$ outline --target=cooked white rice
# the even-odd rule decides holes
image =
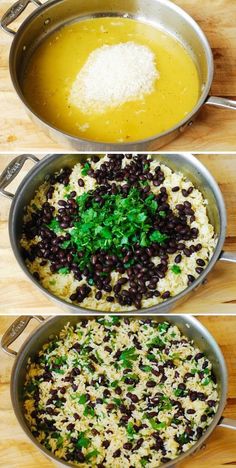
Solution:
[[[192,222],[188,216],[188,225],[199,230],[198,239],[185,241],[185,247],[201,243],[202,247],[200,251],[192,253],[190,257],[183,256],[181,263],[181,274],[176,274],[169,268],[164,278],[159,280],[158,285],[159,297],[142,298],[142,307],[147,308],[163,302],[162,293],[169,290],[171,298],[187,288],[188,282],[188,275],[200,276],[195,272],[197,259],[202,259],[207,265],[214,251],[217,241],[213,226],[210,224],[207,212],[207,201],[195,186],[192,192],[187,198],[182,195],[182,189],[187,190],[194,185],[180,172],[175,172],[165,165],[159,163],[155,158],[150,165],[150,172],[154,173],[156,167],[160,165],[165,177],[160,187],[155,186],[149,181],[152,193],[159,194],[161,186],[167,189],[169,207],[177,212],[175,208],[176,204],[181,204],[188,200],[191,204],[196,219]],[[25,260],[30,273],[39,273],[40,281],[44,288],[56,296],[70,303],[70,297],[78,287],[84,284],[84,278],[80,281],[76,280],[72,272],[65,275],[50,272],[50,260],[46,265],[40,266],[42,258],[36,257],[33,261]],[[107,303],[108,292],[103,291],[101,300],[97,300],[95,296],[97,289],[95,285],[90,285],[91,292],[80,305],[85,308],[113,312],[132,311],[135,306],[122,306],[116,301]],[[79,195],[94,189],[98,186],[95,178],[81,173],[83,165],[79,163],[74,166],[69,179],[69,191],[75,191]],[[24,219],[24,223],[31,219],[32,213],[46,201],[46,193],[50,186],[49,182],[45,182],[39,188],[27,209]],[[63,184],[56,183],[52,199],[48,200],[49,204],[55,207],[55,216],[58,212],[58,201],[62,199],[67,195],[68,191]],[[30,240],[23,236],[21,244],[27,252],[36,243],[40,241],[40,236]],[[108,156],[103,156],[100,161],[95,163],[88,159],[91,169],[97,170],[104,162],[108,161]],[[121,277],[127,276],[114,271],[111,274],[111,285],[114,286]],[[177,253],[169,254],[169,266],[173,265]],[[122,162],[122,168],[130,162],[125,156]],[[157,256],[151,260],[157,265],[161,258]],[[78,181],[81,177],[84,182],[84,187],[79,186]],[[176,192],[171,191],[174,186],[179,186],[180,190]]]
[[[73,327],[68,323],[58,336],[50,338],[50,342],[46,343],[36,357],[28,362],[25,386],[24,408],[26,421],[37,440],[56,456],[75,465],[93,467],[140,467],[155,468],[161,464],[174,459],[194,445],[204,432],[211,422],[217,409],[219,399],[216,380],[212,371],[212,364],[197,347],[182,334],[177,327],[166,322],[150,320],[121,319],[114,317],[84,320]]]

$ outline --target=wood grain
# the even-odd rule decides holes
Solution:
[[[10,203],[8,199],[1,198],[0,203],[0,236],[1,240],[0,251],[0,289],[3,293],[0,302],[0,313],[13,315],[18,314],[32,313],[39,314],[53,314],[64,313],[59,309],[38,291],[33,285],[25,276],[18,265],[11,249],[8,234],[8,222]],[[225,314],[236,313],[236,265],[224,262],[218,262],[209,276],[206,284],[200,288],[193,294],[191,298],[176,308],[174,313],[190,313]],[[234,155],[205,155],[197,156],[206,166],[211,172],[218,182],[223,193],[225,199],[228,216],[227,236],[225,246],[225,250],[236,251],[236,154]],[[26,174],[29,169],[32,165],[32,162],[27,162],[21,172],[8,189],[14,192],[20,181]],[[6,155],[0,155],[0,173],[14,156]]]
[[[236,94],[236,36],[235,32],[236,2],[232,0],[205,0],[201,2],[197,0],[174,0],[177,4],[186,10],[199,24],[207,36],[213,51],[215,67],[214,79],[211,91],[212,95],[235,98]],[[28,117],[14,90],[9,76],[8,59],[12,38],[0,30],[0,102],[1,116],[0,145],[1,151],[61,151],[65,149],[61,144],[55,143],[33,124]],[[236,136],[235,132],[236,112],[231,110],[218,109],[204,105],[195,124],[177,139],[166,146],[164,150],[207,151],[236,151]],[[8,0],[0,0],[0,17],[13,2]],[[27,16],[34,7],[30,6],[21,18],[15,22],[16,28],[22,23],[22,19]]]
[[[46,459],[29,441],[20,427],[15,416],[11,405],[9,388],[11,371],[14,359],[4,354],[0,351],[0,451],[1,455],[0,460],[0,467],[5,468],[39,468],[53,468],[54,464]],[[236,419],[236,346],[235,342],[236,324],[236,317],[218,317],[201,317],[200,321],[205,325],[215,338],[220,346],[225,357],[229,373],[229,388],[227,405],[224,411],[224,416]],[[193,456],[177,466],[177,468],[209,468],[209,466],[214,466],[214,468],[236,465],[236,431],[221,428],[217,428],[207,441],[206,446]],[[2,316],[0,319],[0,338],[3,333],[13,321],[13,317]],[[30,331],[34,329],[35,325],[32,321],[27,329],[22,335],[14,349],[19,349],[19,346],[28,335]]]

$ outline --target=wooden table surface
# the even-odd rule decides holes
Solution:
[[[0,351],[0,455],[0,467],[5,468],[48,468],[53,468],[54,464],[46,459],[31,443],[27,438],[17,421],[11,405],[9,387],[11,370],[14,359]],[[236,346],[235,342],[236,326],[236,317],[209,317],[200,317],[200,321],[204,324],[215,338],[220,346],[225,357],[229,373],[229,384],[228,399],[226,407],[224,411],[224,416],[236,419]],[[228,466],[232,467],[236,465],[236,431],[222,428],[217,428],[207,441],[206,446],[193,456],[180,464],[175,468],[208,468],[212,466],[215,468]],[[3,333],[13,321],[13,317],[0,317],[0,338]],[[17,345],[14,349],[19,349],[19,343],[28,336],[29,331],[34,329],[35,325],[31,322],[27,329],[19,340]]]
[[[5,314],[44,314],[63,313],[38,290],[33,285],[23,273],[17,263],[12,252],[8,236],[8,221],[10,205],[10,200],[0,197],[0,236],[1,240],[0,249],[0,290],[2,294],[0,301],[0,313]],[[194,314],[203,313],[215,314],[220,313],[224,314],[231,313],[236,313],[236,264],[223,262],[218,262],[209,276],[207,283],[196,291],[189,300],[179,306],[175,310],[176,313],[190,313]],[[223,193],[226,204],[228,216],[228,221],[227,236],[225,246],[225,250],[236,251],[236,154],[234,155],[202,155],[197,157],[202,161],[215,177],[219,184]],[[32,162],[27,162],[22,170],[10,187],[13,192],[27,171],[32,166]],[[14,157],[7,155],[0,155],[0,174],[7,164]]]
[[[214,54],[215,72],[211,95],[236,98],[236,35],[235,31],[236,5],[235,0],[174,0],[177,4],[186,10],[199,24],[207,36]],[[66,149],[60,144],[55,143],[31,122],[14,90],[9,76],[8,59],[12,37],[0,30],[0,104],[1,114],[0,137],[0,151],[56,151]],[[203,106],[196,123],[177,139],[166,146],[164,150],[215,151],[236,151],[236,135],[235,131],[236,111],[219,109],[209,106]],[[0,18],[14,1],[0,0]],[[15,22],[16,28],[22,23],[23,18],[27,16],[35,7],[30,5],[24,14]]]

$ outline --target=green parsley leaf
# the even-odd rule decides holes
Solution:
[[[88,461],[92,458],[97,456],[99,453],[100,452],[96,449],[92,451],[88,453],[87,453],[85,457],[86,461]]]
[[[166,423],[162,422],[158,422],[158,423],[154,421],[155,420],[151,418],[150,420],[149,418],[149,422],[151,426],[154,430],[158,430],[163,429],[167,427]]]
[[[151,372],[152,368],[152,367],[147,365],[143,365],[139,368],[144,372]]]
[[[90,406],[86,406],[83,413],[84,416],[88,416],[88,415],[93,417],[95,416],[95,412],[94,408]]]
[[[119,383],[119,382],[120,381],[116,380],[112,382],[110,386],[113,388],[117,388],[117,387]]]
[[[80,404],[84,404],[82,405],[86,404],[87,400],[87,396],[84,394],[80,396],[78,400],[79,405]]]
[[[148,461],[148,459],[144,457],[142,458],[141,458],[140,462],[142,467],[145,467],[147,465]]]
[[[134,423],[130,422],[127,424],[126,431],[127,433],[129,438],[133,438],[133,437],[136,433],[135,428],[134,430],[133,424]]]
[[[87,448],[88,448],[88,447],[91,443],[90,439],[86,438],[85,436],[85,432],[81,432],[80,434],[79,432],[78,439],[75,445],[76,445],[77,448],[83,448],[81,447]]]
[[[54,218],[53,218],[47,226],[49,229],[56,233],[58,233],[62,231],[62,228],[60,226],[59,221]]]
[[[181,272],[181,268],[177,265],[175,264],[171,266],[171,271],[175,274],[180,274]]]
[[[86,176],[91,167],[89,163],[87,162],[86,161],[85,166],[84,164],[82,171],[81,169],[81,174],[84,176]]]
[[[163,235],[160,231],[156,230],[150,235],[150,239],[152,242],[161,244],[166,241],[169,237],[169,236],[163,233]]]
[[[136,348],[134,347],[130,347],[132,348],[128,348],[122,352],[119,358],[120,361],[122,361],[121,366],[127,368],[132,368],[132,363],[137,359],[138,355],[136,352]]]
[[[57,272],[63,275],[65,275],[69,273],[69,268],[67,267],[64,267],[60,268]]]
[[[170,326],[171,325],[167,322],[162,322],[164,323],[159,323],[158,326],[158,331],[161,333],[166,332]]]
[[[120,406],[122,402],[121,399],[117,398],[113,398],[113,402],[118,406]]]

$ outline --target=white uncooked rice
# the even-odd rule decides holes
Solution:
[[[155,57],[152,51],[147,47],[130,41],[125,43],[120,43],[116,45],[105,45],[91,52],[86,62],[78,74],[72,86],[69,98],[70,104],[74,105],[80,109],[83,113],[92,113],[95,111],[99,113],[105,112],[108,108],[118,106],[126,102],[144,98],[144,94],[149,94],[153,91],[155,80],[159,77],[159,73],[156,67],[155,61]]]

